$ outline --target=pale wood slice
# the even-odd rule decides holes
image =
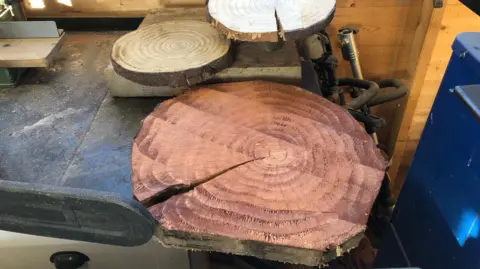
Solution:
[[[215,27],[225,34],[228,38],[241,40],[258,42],[263,41],[276,42],[280,38],[287,40],[294,40],[304,38],[326,27],[333,18],[335,8],[336,0],[209,0],[207,7],[207,19]]]
[[[159,238],[166,245],[212,251],[227,252],[308,265],[318,265],[336,257],[356,246],[366,226],[367,218],[385,172],[386,163],[368,134],[344,109],[316,95],[294,86],[265,82],[241,82],[205,86],[163,103],[144,120],[142,128],[134,142],[132,157],[132,179],[135,196],[142,202],[169,185],[181,183],[188,184],[212,175],[224,169],[254,158],[265,158],[241,166],[197,187],[192,191],[172,198],[148,209],[159,222]]]
[[[305,38],[317,32],[321,29],[323,29],[330,23],[333,18],[335,8],[336,0],[276,0],[276,12],[280,26],[281,31],[280,34],[285,40],[293,40]]]
[[[278,32],[277,23],[275,15],[275,0],[209,0],[207,7],[207,20],[211,22],[213,26],[218,29],[230,39],[250,41],[270,41],[274,42],[278,40]]]
[[[231,65],[215,75],[204,83],[220,83],[258,80],[262,80],[297,85],[301,85],[301,73],[300,60],[297,53],[295,42],[285,42],[282,48],[278,50],[267,52],[264,45],[260,43],[250,42],[232,42],[232,48],[234,60]],[[143,85],[129,80],[117,74],[111,65],[105,69],[105,76],[108,86],[111,95],[119,97],[139,97],[162,96],[175,96],[182,92],[186,87],[154,86]],[[195,19],[196,20],[205,21],[205,7],[200,8],[164,8],[156,10],[150,10],[145,17],[139,28],[143,28],[156,23],[172,20],[172,16],[177,20]]]
[[[139,29],[123,36],[114,44],[112,52],[112,64],[116,72],[127,79],[143,85],[182,87],[189,86],[209,79],[216,73],[231,65],[232,59],[230,48],[230,41],[212,27],[208,23],[190,20],[181,20],[156,23]]]

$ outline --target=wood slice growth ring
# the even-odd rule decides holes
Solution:
[[[129,33],[117,40],[113,47],[112,54],[112,63],[116,72],[122,76],[132,81],[144,85],[157,86],[186,87],[204,81],[208,79],[231,64],[232,58],[230,51],[230,40],[226,38],[207,23],[198,21],[181,20],[156,23]]]
[[[336,0],[209,0],[207,6],[207,20],[215,27],[225,34],[231,39],[262,42],[263,41],[276,42],[280,39],[289,40],[301,39],[311,35],[326,27],[333,18],[335,9]]]
[[[144,120],[142,128],[134,142],[132,157],[132,178],[135,195],[141,202],[172,184],[190,184],[237,164],[256,158],[265,158],[241,166],[197,187],[193,191],[173,197],[163,203],[152,206],[149,210],[159,223],[159,236],[164,245],[247,255],[293,263],[319,265],[358,245],[358,235],[363,233],[369,213],[385,172],[386,163],[365,130],[342,108],[314,94],[293,86],[264,82],[242,82],[212,85],[193,90],[182,96],[162,103]]]

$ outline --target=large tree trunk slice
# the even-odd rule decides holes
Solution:
[[[163,103],[146,118],[133,146],[132,161],[132,178],[135,195],[141,202],[172,184],[195,182],[229,167],[254,158],[264,158],[237,168],[184,194],[172,198],[148,209],[160,224],[160,236],[163,244],[181,247],[234,253],[309,265],[317,265],[337,256],[355,246],[358,241],[351,241],[364,231],[368,215],[384,175],[385,162],[369,135],[344,109],[314,94],[293,86],[264,82],[241,82],[205,86]],[[325,252],[331,253],[326,256],[321,256]]]
[[[333,18],[336,0],[209,0],[207,7],[207,19],[215,27],[225,34],[228,38],[233,39],[259,42],[263,41],[276,42],[280,38],[286,40],[294,40],[304,38],[326,27]]]
[[[230,50],[230,41],[222,35],[207,23],[196,21],[183,20],[157,23],[139,29],[123,36],[114,44],[112,54],[112,64],[117,73],[131,81],[144,85],[182,87],[189,86],[206,80],[230,65],[232,61]]]

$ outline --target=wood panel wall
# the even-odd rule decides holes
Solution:
[[[412,79],[412,92],[408,101],[408,105],[397,142],[394,159],[394,166],[392,167],[390,175],[395,179],[394,192],[398,194],[406,177],[411,162],[436,95],[452,52],[451,46],[455,38],[459,33],[472,31],[476,32],[480,32],[480,17],[456,0],[448,0],[443,10],[438,10],[433,13],[430,22],[430,37],[428,34],[424,43],[425,49],[419,57],[423,59],[417,64],[416,77]]]

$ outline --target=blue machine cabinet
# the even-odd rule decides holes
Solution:
[[[459,35],[452,46],[453,54],[428,119],[417,150],[389,227],[377,257],[375,268],[398,267],[419,267],[423,269],[461,269],[480,268],[480,96],[480,33],[464,33]]]

